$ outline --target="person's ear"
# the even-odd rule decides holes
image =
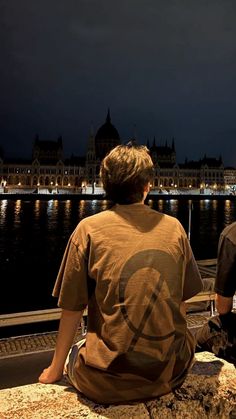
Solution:
[[[150,190],[150,182],[148,182],[144,187],[144,192],[148,193]]]

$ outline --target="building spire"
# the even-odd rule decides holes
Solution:
[[[172,151],[176,152],[175,151],[175,140],[173,136],[172,141]]]

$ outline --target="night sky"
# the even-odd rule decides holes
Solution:
[[[236,0],[52,0],[0,0],[0,142],[7,156],[30,156],[34,138],[37,133],[40,139],[56,139],[62,134],[65,156],[85,154],[87,141],[92,121],[95,131],[105,122],[108,106],[110,110],[112,122],[118,131],[123,142],[135,135],[139,143],[152,142],[154,135],[159,146],[175,137],[177,161],[182,163],[185,158],[198,160],[206,154],[211,157],[222,155],[225,165],[236,165]]]

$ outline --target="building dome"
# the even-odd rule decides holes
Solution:
[[[105,156],[111,149],[120,144],[120,138],[119,134],[117,130],[111,122],[110,114],[109,109],[106,120],[106,121],[98,130],[95,137],[95,147],[96,155],[100,160],[104,158]]]

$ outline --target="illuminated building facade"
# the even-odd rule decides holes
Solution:
[[[108,111],[105,123],[97,131],[95,135],[91,128],[87,145],[87,152],[85,157],[78,157],[64,158],[62,137],[60,137],[55,141],[39,139],[37,135],[33,145],[32,158],[28,160],[18,159],[11,160],[3,157],[0,153],[0,191],[10,192],[53,193],[82,192],[98,193],[103,191],[99,176],[100,164],[105,155],[114,147],[121,143],[119,133],[111,121],[110,111]],[[182,165],[176,162],[175,142],[172,138],[170,146],[166,140],[164,145],[156,142],[155,137],[151,145],[147,142],[155,167],[152,185],[152,190],[175,193],[193,190],[204,193],[206,190],[210,193],[223,190],[233,183],[235,184],[235,169],[224,170],[222,159],[205,157],[198,161],[185,161]]]

